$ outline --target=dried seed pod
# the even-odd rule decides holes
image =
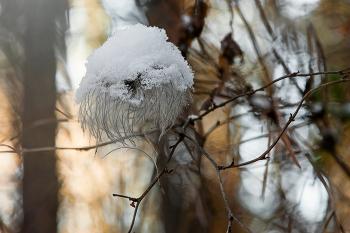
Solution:
[[[182,56],[179,50],[171,43],[167,41],[165,30],[154,27],[148,27],[138,24],[130,28],[123,30],[119,30],[100,47],[94,51],[88,59],[86,76],[85,74],[76,93],[76,102],[80,103],[79,118],[83,129],[88,129],[98,141],[102,141],[102,136],[104,132],[110,140],[124,143],[133,142],[135,127],[141,128],[147,124],[151,126],[159,127],[162,134],[173,125],[178,116],[191,100],[190,88],[193,84],[193,74],[192,70]]]

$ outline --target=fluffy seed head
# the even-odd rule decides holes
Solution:
[[[119,30],[100,47],[92,52],[86,65],[87,71],[81,82],[76,94],[76,102],[80,104],[79,117],[83,129],[88,129],[98,141],[102,141],[102,134],[106,134],[110,140],[124,142],[128,141],[133,142],[135,128],[141,128],[146,125],[159,127],[162,135],[173,124],[184,108],[191,100],[191,95],[189,90],[193,84],[193,74],[192,70],[182,56],[179,50],[172,43],[165,41],[168,39],[164,30],[154,27],[148,27],[138,24],[130,28],[123,30]]]

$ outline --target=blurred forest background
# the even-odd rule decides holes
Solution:
[[[139,0],[0,0],[0,209],[0,233],[24,232],[77,233],[128,232],[134,211],[128,198],[112,197],[113,193],[135,197],[142,194],[157,174],[152,160],[136,150],[123,149],[112,151],[119,145],[109,144],[95,150],[94,141],[87,132],[83,133],[77,120],[78,106],[75,105],[74,92],[85,73],[86,58],[116,30],[139,23],[165,29],[171,42],[177,45],[195,71],[194,102],[177,125],[182,126],[189,114],[199,115],[219,103],[235,96],[263,86],[282,76],[295,72],[306,73],[343,70],[350,67],[350,4],[347,0]],[[350,102],[349,81],[316,90],[303,104],[298,115],[266,158],[245,166],[231,168],[221,171],[222,180],[230,208],[237,219],[252,232],[350,232]],[[305,94],[316,86],[343,78],[339,73],[286,78],[253,95],[246,95],[210,113],[187,130],[219,165],[237,164],[257,158],[272,144]],[[163,191],[157,183],[140,204],[133,232],[227,232],[228,214],[221,192],[215,167],[186,139],[177,148],[168,168],[175,170],[159,179]],[[169,153],[169,148],[176,140],[171,131],[159,141],[156,133],[149,135],[149,140],[140,141],[138,147],[158,157],[158,167],[162,168]],[[233,221],[232,232],[248,232],[238,222]]]

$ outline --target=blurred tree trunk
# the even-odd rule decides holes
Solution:
[[[57,15],[66,13],[58,8],[58,4],[63,4],[52,0],[27,0],[21,2],[23,11],[22,13],[26,18],[26,30],[23,36],[23,42],[26,58],[23,66],[24,88],[22,121],[23,127],[22,144],[23,148],[34,148],[55,146],[56,123],[51,122],[55,121],[56,87],[55,81],[56,71],[55,44],[55,34],[57,31]],[[24,219],[21,233],[27,233],[48,232],[53,233],[57,232],[57,221],[58,195],[59,185],[56,173],[56,158],[55,151],[48,151],[50,152],[28,153],[23,155],[24,178],[23,179],[23,205]],[[51,123],[45,123],[48,119]]]

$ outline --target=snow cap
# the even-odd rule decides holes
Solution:
[[[113,99],[120,99],[137,105],[140,101],[129,91],[131,87],[126,84],[135,80],[142,75],[142,79],[138,79],[144,89],[151,89],[171,82],[177,90],[184,91],[193,86],[193,72],[187,62],[182,56],[178,48],[170,42],[166,41],[168,38],[164,29],[153,27],[148,27],[141,24],[137,24],[129,28],[121,30],[117,30],[103,45],[93,51],[89,57],[86,66],[87,70],[76,93],[76,103],[79,104],[88,93],[92,91],[98,91],[102,93],[107,93]]]

